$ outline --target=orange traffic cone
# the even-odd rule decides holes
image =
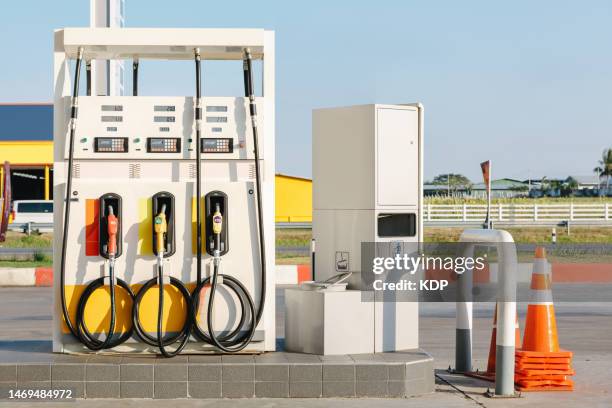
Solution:
[[[535,257],[530,289],[532,296],[527,311],[522,349],[516,351],[515,360],[515,381],[519,390],[524,391],[555,390],[573,390],[573,382],[566,377],[575,374],[571,366],[572,353],[559,348],[551,285],[552,280],[549,265],[546,259],[546,253],[544,248],[538,247],[535,252]]]
[[[473,372],[468,375],[478,378],[483,379],[490,381],[495,381],[496,359],[496,342],[497,320],[497,304],[494,312],[494,316],[490,346],[487,364],[487,368],[485,372]],[[521,344],[521,340],[518,316],[517,313],[515,328],[515,345],[517,348]]]

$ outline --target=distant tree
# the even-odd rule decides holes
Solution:
[[[433,178],[432,184],[439,185],[450,185],[451,187],[466,186],[470,186],[471,184],[470,180],[466,177],[460,174],[455,174],[452,173],[448,174],[441,174]],[[449,182],[450,178],[450,183]]]
[[[602,158],[598,162],[598,166],[593,169],[593,170],[600,178],[604,178],[606,181],[606,193],[609,189],[610,183],[612,176],[612,148],[606,148],[602,153]]]
[[[540,191],[545,195],[548,191],[550,188],[550,181],[545,177],[543,177],[540,181]]]
[[[570,177],[568,177],[568,179],[563,182],[561,186],[561,190],[560,192],[562,197],[568,197],[572,195],[577,191],[579,187],[579,183],[574,178]]]

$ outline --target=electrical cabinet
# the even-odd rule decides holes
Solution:
[[[394,105],[373,104],[314,110],[312,126],[313,138],[313,238],[316,244],[314,272],[316,281],[324,280],[340,272],[352,272],[348,290],[362,290],[361,274],[361,243],[388,243],[390,248],[401,244],[405,249],[417,248],[423,237],[422,218],[423,146],[423,107],[419,104]],[[374,352],[418,347],[418,305],[414,302],[393,302],[373,301],[374,316],[371,325],[374,332]]]

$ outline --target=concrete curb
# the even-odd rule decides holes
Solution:
[[[53,269],[49,267],[40,267],[36,268],[0,268],[0,286],[26,286],[47,287],[53,285]],[[310,265],[276,265],[276,284],[297,284],[311,279]]]
[[[336,356],[323,356],[296,353],[270,352],[259,355],[180,355],[169,361],[152,355],[78,355],[52,354],[48,351],[34,352],[28,350],[23,353],[25,363],[15,354],[11,362],[0,361],[0,400],[8,399],[9,390],[22,389],[46,389],[69,390],[73,399],[128,398],[148,399],[291,398],[405,398],[431,393],[435,391],[434,359],[420,348],[395,352]],[[51,401],[49,397],[42,397],[39,401]]]
[[[35,286],[35,268],[0,268],[0,286]]]
[[[53,282],[53,272],[52,268],[39,267],[37,268],[0,268],[0,286],[34,286],[39,287],[52,286]]]
[[[276,284],[298,284],[304,281],[312,280],[310,265],[304,265],[276,265]]]

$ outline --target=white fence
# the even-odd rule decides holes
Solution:
[[[506,225],[554,225],[567,222],[574,224],[591,225],[599,225],[612,224],[612,204],[608,203],[596,204],[497,204],[491,206],[491,218],[494,223]],[[425,204],[424,209],[424,222],[429,225],[477,224],[485,221],[487,205],[460,204],[456,205],[442,204]]]

